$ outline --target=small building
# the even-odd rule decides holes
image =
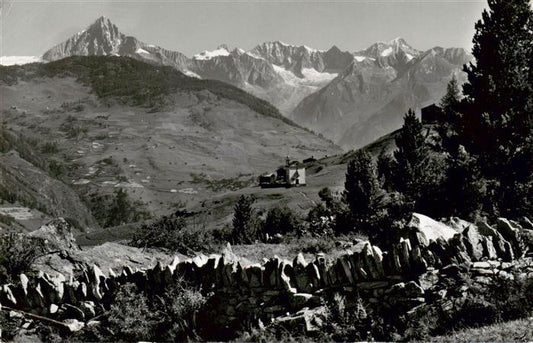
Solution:
[[[306,173],[305,167],[297,162],[294,161],[287,166],[285,168],[286,174],[285,178],[286,182],[287,183],[291,186],[297,186],[306,185]]]
[[[437,124],[440,120],[442,117],[443,113],[441,108],[435,104],[431,104],[431,105],[425,107],[421,109],[421,120],[422,124]]]
[[[292,161],[287,157],[285,166],[279,167],[275,173],[270,173],[264,174],[259,177],[259,183],[262,188],[284,187],[301,186],[306,186],[306,174],[305,167],[296,161]]]
[[[259,178],[259,182],[260,186],[264,188],[276,183],[277,178],[277,174],[275,173],[268,173],[270,174],[265,174],[260,176]]]

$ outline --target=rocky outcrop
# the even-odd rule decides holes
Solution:
[[[346,253],[327,263],[324,254],[317,255],[314,261],[309,262],[300,254],[291,262],[274,257],[261,264],[244,266],[231,252],[224,255],[200,256],[182,261],[177,258],[169,265],[159,264],[148,270],[134,270],[126,265],[119,273],[112,271],[106,276],[96,264],[81,271],[76,279],[54,278],[42,272],[32,280],[25,275],[20,275],[20,283],[4,285],[0,287],[0,304],[10,307],[63,320],[74,319],[83,323],[103,312],[113,291],[122,284],[133,283],[146,292],[159,293],[179,279],[199,287],[203,292],[212,294],[208,301],[205,315],[213,328],[236,328],[244,321],[252,318],[269,321],[275,318],[289,327],[295,325],[311,330],[318,323],[307,309],[316,309],[317,314],[324,299],[336,293],[344,294],[349,301],[357,294],[376,306],[393,307],[409,311],[424,303],[445,298],[450,283],[442,280],[457,279],[460,273],[467,271],[479,282],[487,282],[487,277],[494,275],[511,276],[512,260],[521,257],[525,251],[521,236],[524,229],[520,224],[500,218],[495,229],[484,223],[469,226],[446,241],[443,237],[428,240],[423,231],[411,231],[408,238],[402,238],[386,252],[368,242],[359,242],[357,252]],[[533,270],[526,270],[525,277],[533,277]]]
[[[50,250],[70,251],[75,250],[79,250],[79,247],[74,237],[72,226],[63,218],[57,218],[40,227],[39,229],[28,234],[33,237],[38,237],[44,239]]]

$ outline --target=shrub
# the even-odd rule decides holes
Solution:
[[[186,255],[194,255],[199,251],[208,251],[215,250],[216,238],[214,233],[203,230],[194,230],[187,228],[185,219],[179,216],[165,216],[160,219],[150,224],[143,224],[135,231],[130,244],[134,246],[143,248],[152,247],[157,247],[179,252]]]
[[[119,289],[111,306],[107,319],[109,325],[109,329],[113,332],[115,336],[126,341],[143,340],[149,340],[155,335],[155,328],[159,320],[159,316],[150,309],[148,299],[145,295],[138,291],[135,285],[131,284],[126,284]]]
[[[333,298],[326,302],[326,314],[324,320],[325,324],[321,331],[325,340],[338,342],[357,341],[367,341],[372,338],[370,334],[371,331],[372,321],[368,315],[364,304],[359,296],[355,299],[355,304],[351,309],[347,309],[345,297],[337,293],[333,297]]]
[[[7,233],[0,236],[0,284],[11,282],[17,279],[20,274],[30,272],[33,264],[37,258],[44,255],[47,251],[44,239],[16,233]]]
[[[50,160],[48,164],[49,175],[55,178],[58,178],[62,173],[63,175],[63,167],[61,163],[55,160]]]
[[[318,194],[322,202],[318,204],[309,211],[307,218],[309,225],[309,229],[312,234],[318,236],[325,236],[330,235],[333,233],[341,233],[350,231],[353,227],[350,218],[349,208],[347,206],[342,200],[342,196],[338,196],[332,193],[330,189],[326,187],[320,190]]]
[[[294,233],[298,231],[301,227],[301,221],[293,211],[286,207],[274,207],[268,211],[266,218],[262,226],[262,233],[267,234],[271,236],[278,234],[283,234]]]
[[[188,286],[185,282],[179,280],[162,294],[156,295],[143,293],[133,284],[127,284],[120,287],[111,303],[109,311],[105,319],[108,329],[113,333],[111,339],[130,341],[148,340],[153,341],[188,341],[192,339],[199,339],[197,332],[196,321],[197,314],[206,303],[206,299],[199,291]]]
[[[53,154],[59,152],[59,147],[57,142],[55,141],[51,142],[46,142],[41,145],[41,153],[46,154]]]
[[[89,204],[93,215],[102,227],[110,227],[135,222],[142,220],[149,219],[151,215],[146,209],[144,204],[139,201],[132,202],[129,198],[127,192],[120,188],[110,195],[102,195],[94,193],[89,196]]]

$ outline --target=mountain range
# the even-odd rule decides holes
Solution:
[[[471,60],[471,55],[461,48],[444,48],[436,47],[426,51],[415,50],[402,38],[376,43],[364,50],[353,52],[343,51],[334,45],[328,50],[317,50],[304,45],[296,46],[277,41],[263,43],[248,51],[239,48],[231,49],[222,44],[214,50],[202,52],[190,57],[178,52],[142,42],[134,37],[125,35],[108,18],[102,17],[87,28],[47,51],[40,57],[44,61],[55,61],[69,56],[110,55],[125,56],[159,65],[171,66],[190,76],[205,79],[215,79],[231,84],[271,103],[279,109],[282,114],[299,124],[323,135],[347,150],[363,146],[401,126],[403,115],[409,108],[419,109],[424,106],[438,101],[444,94],[447,84],[454,74],[461,83],[465,78],[461,67]]]

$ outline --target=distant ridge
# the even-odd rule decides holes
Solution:
[[[336,45],[327,50],[319,50],[303,45],[292,45],[277,41],[264,42],[247,51],[222,44],[213,50],[205,50],[190,58],[181,53],[142,42],[134,37],[125,35],[107,18],[101,17],[84,30],[49,50],[43,56],[43,60],[52,61],[71,56],[123,56],[157,65],[170,66],[192,77],[218,80],[235,86],[271,103],[285,116],[300,125],[323,135],[348,150],[362,146],[401,127],[402,115],[410,108],[419,109],[426,105],[437,101],[444,95],[447,83],[455,74],[461,83],[465,78],[461,67],[473,57],[463,49],[435,47],[426,51],[416,50],[401,37],[385,42],[377,42],[366,49],[354,52],[342,51]]]

